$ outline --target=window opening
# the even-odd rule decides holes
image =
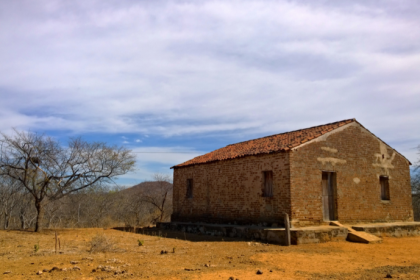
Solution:
[[[273,172],[271,171],[265,171],[263,172],[264,178],[264,185],[263,196],[266,197],[273,197]]]
[[[187,188],[186,197],[188,198],[192,198],[193,196],[193,179],[187,179]]]
[[[389,180],[387,176],[380,176],[381,194],[381,200],[390,200],[389,184]]]

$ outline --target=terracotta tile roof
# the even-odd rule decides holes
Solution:
[[[283,151],[287,151],[306,142],[321,136],[324,134],[349,123],[357,121],[354,119],[349,119],[341,121],[309,128],[283,133],[260,138],[229,145],[227,146],[211,152],[194,158],[181,164],[172,167],[172,168],[183,167],[191,165],[200,164],[236,158],[253,155],[273,153]]]

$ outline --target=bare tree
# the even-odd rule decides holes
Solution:
[[[35,206],[34,208],[33,198],[31,194],[25,191],[19,194],[19,202],[17,208],[17,213],[20,224],[20,229],[24,229],[31,228],[36,220],[36,215],[37,217]]]
[[[122,191],[120,194],[120,201],[118,209],[115,213],[117,214],[115,218],[123,222],[125,226],[137,227],[150,224],[155,207],[144,201],[144,190],[140,189],[132,189],[128,192]]]
[[[157,221],[162,222],[167,214],[171,209],[168,202],[170,198],[173,189],[171,177],[168,175],[158,174],[158,173],[154,175],[154,189],[149,192],[143,196],[144,201],[149,203],[155,207],[158,212],[158,217],[154,220]]]
[[[7,178],[0,178],[0,216],[2,216],[4,220],[3,228],[8,229],[12,215],[12,213],[19,204],[19,195],[22,190],[18,182],[14,182]]]
[[[90,189],[88,190],[84,189],[84,190],[72,194],[60,200],[63,206],[62,212],[60,216],[60,225],[66,227],[73,228],[82,227],[85,225],[85,221],[84,217],[86,213],[85,209],[85,205],[89,203],[90,197],[89,193],[94,193]]]
[[[418,147],[418,153],[419,157],[417,162],[414,164],[411,176],[411,182],[412,190],[413,194],[420,195],[420,144]]]
[[[420,220],[420,144],[418,147],[418,153],[419,157],[417,162],[414,165],[414,167],[411,173],[411,182],[412,190],[413,202],[413,206],[414,216],[415,220]]]
[[[110,146],[99,142],[89,143],[79,138],[70,140],[67,147],[61,146],[58,141],[46,136],[35,133],[15,131],[13,136],[2,135],[0,142],[0,176],[5,177],[20,183],[33,197],[37,215],[35,230],[37,232],[42,231],[45,204],[50,201],[54,201],[93,185],[107,184],[116,176],[125,174],[134,168],[135,158],[131,151],[122,147]]]
[[[417,192],[420,192],[420,145],[417,147],[418,151],[418,156],[419,156],[417,161],[414,165],[413,171],[412,182],[413,183],[412,186],[414,186],[413,190]]]
[[[84,204],[82,209],[85,219],[85,224],[89,227],[98,227],[107,226],[106,220],[110,220],[110,217],[113,213],[116,207],[116,203],[118,198],[118,193],[119,192],[98,186],[91,192],[86,192],[87,197],[89,200],[89,202]]]
[[[62,213],[63,204],[62,202],[63,199],[58,200],[55,200],[48,203],[46,203],[45,208],[44,220],[48,221],[47,222],[47,228],[55,227],[54,226],[54,221],[56,221],[56,225],[60,219],[61,221],[60,216]]]

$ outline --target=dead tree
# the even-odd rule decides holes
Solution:
[[[414,215],[415,220],[419,221],[420,219],[420,144],[418,147],[418,153],[419,157],[417,162],[414,165],[411,176],[412,195],[412,199]]]
[[[19,193],[19,197],[18,201],[19,201],[17,208],[17,214],[19,218],[20,224],[20,229],[26,229],[32,227],[33,224],[36,219],[36,210],[33,203],[33,198],[31,194],[25,191],[26,192],[23,192]]]
[[[33,197],[37,215],[35,231],[41,232],[45,205],[48,201],[55,201],[70,194],[91,186],[105,184],[111,181],[114,177],[125,174],[134,168],[135,158],[131,151],[122,147],[110,146],[100,142],[89,143],[79,138],[71,139],[66,147],[62,146],[59,142],[49,137],[37,133],[16,131],[13,136],[2,134],[0,141],[0,175],[20,183]]]
[[[22,192],[22,188],[20,187],[19,183],[6,178],[0,178],[0,216],[2,216],[4,220],[3,228],[8,229],[10,224],[10,220],[13,212],[19,203],[19,193]]]
[[[132,227],[138,227],[151,224],[150,223],[153,219],[153,213],[155,213],[155,207],[149,203],[145,201],[144,196],[145,190],[141,189],[138,189],[134,187],[126,190],[120,191],[119,206],[114,213],[116,214],[116,220],[123,222],[125,226]]]
[[[149,192],[144,194],[143,198],[145,202],[149,203],[155,207],[158,212],[158,217],[154,220],[157,221],[162,222],[165,216],[170,210],[167,203],[171,197],[170,196],[172,192],[173,188],[170,176],[161,174],[154,174],[154,180],[153,189],[149,190]]]

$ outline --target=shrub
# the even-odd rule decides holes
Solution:
[[[96,252],[106,252],[113,251],[114,249],[114,244],[110,238],[109,238],[104,234],[98,234],[94,236],[90,242],[90,248],[89,252],[93,253]]]
[[[144,244],[144,240],[140,240],[139,238],[138,242],[138,246],[143,246]]]
[[[36,254],[39,250],[39,244],[35,244],[34,247],[34,251]]]

